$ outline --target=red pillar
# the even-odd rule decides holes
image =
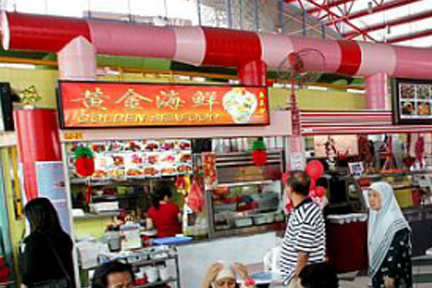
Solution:
[[[241,84],[245,86],[266,86],[266,65],[263,61],[259,60],[253,60],[242,65],[238,67],[238,73],[239,79]]]
[[[23,172],[25,192],[28,201],[38,196],[38,192],[36,174],[36,162],[43,161],[62,161],[61,154],[61,148],[59,140],[59,128],[56,109],[22,109],[14,111],[14,116],[15,126],[17,133],[18,159],[20,164],[23,165]]]

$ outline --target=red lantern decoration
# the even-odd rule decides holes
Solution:
[[[252,147],[252,156],[254,164],[258,166],[264,166],[267,162],[267,152],[265,144],[263,138],[259,138],[259,139],[253,142]]]
[[[255,165],[259,166],[263,166],[266,164],[267,160],[267,152],[264,150],[255,150],[257,151],[253,151],[252,156],[253,160]]]
[[[95,166],[92,149],[89,149],[91,148],[79,146],[75,152],[75,162],[76,172],[79,176],[84,177],[92,176],[95,170]]]

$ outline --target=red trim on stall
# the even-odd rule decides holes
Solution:
[[[392,119],[393,115],[392,112],[384,111],[378,111],[374,112],[368,111],[354,111],[350,112],[326,111],[301,111],[301,120],[302,136],[310,135],[347,134],[376,134],[395,133],[393,134],[407,133],[430,132],[431,130],[430,125],[393,125]]]

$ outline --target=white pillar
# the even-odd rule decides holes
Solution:
[[[58,54],[58,63],[60,75],[60,79],[79,80],[97,80],[97,72],[96,51],[93,45],[84,37],[81,36],[74,39],[65,46]]]
[[[87,81],[97,80],[97,70],[96,51],[93,45],[85,38],[80,36],[69,42],[61,51],[57,53],[58,63],[58,67],[60,75],[60,79],[65,80],[89,80]],[[68,179],[65,180],[68,198],[68,202],[71,228],[72,234],[74,231],[72,213],[72,203],[70,187],[70,183]],[[76,287],[80,287],[79,271],[77,250],[75,248],[73,253]],[[65,153],[64,145],[63,147],[63,153]],[[65,156],[62,157],[66,160]]]

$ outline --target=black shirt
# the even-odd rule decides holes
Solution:
[[[72,287],[75,287],[74,269],[72,253],[73,247],[73,243],[69,235],[63,232],[55,234],[51,233],[43,234],[37,231],[32,233],[24,239],[24,243],[21,267],[22,279],[25,285],[30,286],[43,281],[65,278],[64,273],[59,264],[54,254],[53,249],[56,251],[59,258],[62,262],[70,278]],[[50,242],[53,246],[51,249],[49,245]],[[49,243],[47,237],[49,237]]]
[[[409,288],[413,287],[412,278],[412,267],[411,258],[412,254],[411,237],[411,231],[408,229],[404,229],[397,232],[394,237],[391,245],[384,260],[379,269],[372,279],[372,287],[379,288],[384,287],[384,277],[387,276],[395,279],[395,288]]]

